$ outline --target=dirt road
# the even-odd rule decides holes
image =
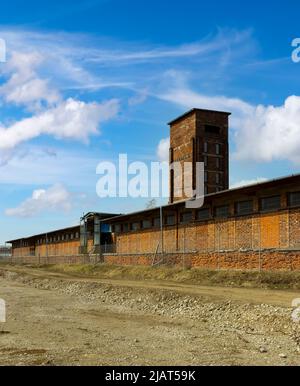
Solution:
[[[294,292],[195,286],[168,282],[144,282],[80,278],[36,269],[0,267],[0,295],[7,303],[8,320],[0,337],[0,364],[25,365],[235,365],[300,365],[300,326],[291,320],[291,301],[300,295]]]

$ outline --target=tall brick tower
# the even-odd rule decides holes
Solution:
[[[231,113],[200,109],[193,109],[169,123],[170,127],[170,165],[174,162],[180,162],[182,169],[185,162],[191,162],[193,166],[189,174],[185,176],[195,191],[196,188],[196,162],[203,162],[205,165],[205,194],[215,193],[229,188],[229,148],[228,133],[229,117]],[[170,203],[189,198],[184,193],[177,177],[172,168],[170,171]]]

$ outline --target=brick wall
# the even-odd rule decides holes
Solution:
[[[300,251],[277,251],[267,250],[269,251],[227,252],[188,253],[186,254],[179,253],[158,255],[152,254],[124,255],[104,255],[104,262],[107,264],[125,266],[154,266],[162,264],[174,267],[185,268],[191,268],[231,270],[259,270],[272,271],[281,270],[288,271],[300,269]]]
[[[171,226],[165,226],[163,231],[164,251],[169,252],[215,251],[250,250],[281,249],[300,248],[300,209],[280,211],[270,214],[258,214],[236,218],[234,217],[222,220],[215,219],[207,222],[198,222],[185,225]],[[116,252],[120,254],[151,253],[155,253],[161,238],[161,233],[159,229],[151,229],[142,231],[119,234],[116,239]]]

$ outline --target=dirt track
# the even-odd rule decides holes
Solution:
[[[8,309],[8,321],[5,327],[5,333],[0,334],[0,364],[25,365],[29,364],[48,365],[251,365],[300,365],[300,326],[291,321],[291,301],[300,296],[297,292],[195,286],[168,282],[145,282],[80,278],[36,269],[0,267],[0,297],[6,300]]]

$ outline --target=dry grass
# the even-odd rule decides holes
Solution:
[[[166,281],[189,284],[196,284],[206,286],[218,286],[279,289],[292,289],[296,290],[300,289],[300,271],[290,272],[283,272],[279,271],[275,272],[236,271],[221,271],[197,269],[185,269],[162,267],[157,268],[136,266],[119,266],[101,265],[97,266],[89,265],[56,265],[54,266],[45,266],[44,269],[54,272],[60,272],[74,276],[83,277],[111,279],[126,280]]]

